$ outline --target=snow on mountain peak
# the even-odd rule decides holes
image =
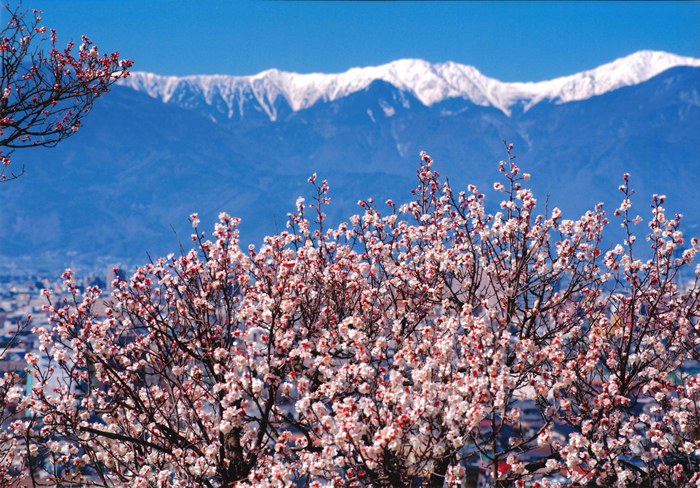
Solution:
[[[562,103],[590,98],[621,87],[639,84],[670,68],[677,66],[700,66],[700,59],[680,56],[665,52],[645,50],[586,71],[542,82],[503,82],[485,76],[474,67],[451,62],[434,64],[418,59],[402,59],[377,67],[354,68],[339,74],[312,73],[301,74],[270,69],[251,76],[201,75],[181,77],[163,76],[142,72],[135,72],[120,83],[166,102],[186,102],[178,98],[185,95],[200,97],[209,105],[223,101],[228,110],[229,119],[237,112],[243,117],[246,101],[254,99],[272,120],[278,118],[275,103],[278,97],[283,97],[294,111],[307,108],[319,101],[332,101],[364,89],[376,80],[383,80],[402,90],[410,93],[427,106],[452,98],[467,99],[478,105],[495,107],[510,115],[510,108],[521,101],[525,110],[544,100]]]

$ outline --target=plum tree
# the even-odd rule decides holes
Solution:
[[[42,12],[35,10],[22,10],[21,5],[13,9],[8,5],[2,6],[11,18],[0,34],[0,148],[0,181],[8,181],[18,177],[25,171],[7,174],[11,154],[15,149],[40,146],[54,146],[77,131],[83,118],[90,110],[95,100],[108,91],[110,86],[119,79],[128,76],[132,61],[120,60],[117,52],[100,55],[97,48],[85,35],[76,54],[73,41],[63,49],[57,48],[56,32],[41,25]],[[51,49],[46,52],[47,41]]]
[[[387,200],[384,213],[373,200],[359,202],[363,212],[329,229],[322,209],[329,203],[327,182],[309,178],[316,192],[310,207],[300,197],[286,231],[266,238],[260,247],[239,248],[238,220],[222,212],[210,239],[200,230],[197,215],[192,215],[194,249],[146,264],[129,277],[115,280],[105,317],[95,315],[102,291],[94,287],[80,295],[68,270],[63,277],[73,299],[49,303],[50,326],[36,328],[46,363],[33,353],[27,357],[35,383],[30,393],[18,399],[18,409],[27,415],[10,426],[26,453],[17,455],[32,478],[38,476],[33,459],[43,459],[52,481],[111,486],[290,486],[415,487],[463,486],[469,465],[477,463],[493,486],[696,486],[700,478],[700,379],[696,364],[700,356],[698,281],[680,283],[677,277],[700,249],[697,238],[680,258],[673,251],[684,242],[679,216],[669,219],[663,209],[664,197],[654,197],[647,241],[651,249],[646,259],[638,253],[633,228],[642,218],[632,218],[629,176],[624,176],[622,204],[612,215],[628,232],[624,244],[604,247],[603,230],[610,222],[602,203],[576,220],[565,219],[557,207],[537,214],[537,203],[507,144],[508,159],[498,167],[504,179],[493,187],[503,198],[497,213],[487,213],[484,194],[472,186],[457,194],[435,170],[431,158],[422,153],[413,200],[401,206]]]

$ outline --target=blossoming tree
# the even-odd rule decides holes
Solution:
[[[54,146],[60,141],[70,136],[80,128],[82,119],[90,110],[95,99],[108,91],[110,86],[120,78],[128,76],[132,61],[118,59],[118,53],[100,55],[97,48],[84,35],[78,54],[72,41],[62,50],[57,47],[56,33],[41,25],[41,12],[37,10],[25,11],[18,7],[13,10],[9,5],[2,6],[11,19],[0,33],[0,148],[0,182],[18,178],[24,172],[6,174],[10,163],[10,155],[14,149],[39,146]],[[47,40],[51,49],[46,53]]]
[[[95,99],[107,92],[110,86],[120,78],[128,76],[132,61],[118,59],[118,53],[99,55],[97,48],[85,36],[78,53],[74,53],[74,43],[69,43],[63,51],[57,48],[56,34],[52,29],[47,40],[46,27],[41,26],[41,11],[24,11],[19,7],[12,9],[9,4],[2,6],[10,19],[0,33],[0,148],[0,183],[20,177],[25,170],[9,174],[10,155],[15,149],[39,146],[53,146],[76,132],[81,127],[81,119],[89,112]],[[23,390],[21,374],[9,370],[0,380],[0,424],[6,425],[11,409],[20,400]],[[21,446],[13,433],[4,429],[0,434],[0,486],[18,481],[12,467]],[[17,343],[20,332],[30,326],[28,320],[18,321],[10,339],[0,351],[0,358],[5,358],[7,352]],[[45,53],[46,40],[50,42],[50,51]]]
[[[11,365],[8,369],[0,378],[0,425],[6,425],[11,417],[11,411],[23,395],[23,390],[21,373],[15,365]],[[15,457],[18,453],[18,438],[10,430],[1,430],[0,435],[0,487],[17,481],[15,462]],[[16,329],[9,332],[10,338],[0,350],[0,360],[7,360],[8,354],[14,345],[18,344],[20,332],[29,327],[30,317],[23,322],[18,321]]]
[[[239,249],[238,220],[222,213],[209,240],[192,215],[194,250],[143,265],[131,278],[115,280],[105,317],[94,313],[102,292],[93,286],[80,296],[69,271],[63,275],[74,300],[50,303],[51,325],[34,329],[49,360],[42,366],[37,353],[27,356],[36,385],[17,407],[27,415],[10,426],[25,451],[17,454],[27,476],[39,479],[38,459],[52,481],[111,486],[306,486],[429,487],[462,486],[475,455],[494,486],[695,486],[700,480],[700,376],[690,367],[700,359],[698,283],[680,284],[675,278],[700,249],[698,240],[678,258],[673,250],[684,242],[679,217],[667,219],[659,196],[654,199],[647,240],[652,251],[643,260],[636,248],[628,176],[621,187],[624,201],[613,217],[628,231],[624,245],[608,248],[602,236],[609,219],[600,204],[577,220],[565,220],[557,208],[537,214],[537,203],[507,145],[508,159],[499,165],[504,178],[493,189],[504,196],[499,213],[487,213],[484,194],[473,187],[456,194],[422,153],[414,201],[400,206],[388,200],[385,213],[372,200],[360,202],[363,213],[329,229],[322,208],[329,203],[327,183],[310,179],[317,195],[309,207],[299,198],[287,231],[266,238],[260,248]],[[524,402],[534,405],[539,421],[523,420]]]

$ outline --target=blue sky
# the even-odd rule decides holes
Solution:
[[[663,50],[686,56],[700,57],[700,2],[317,2],[165,1],[99,1],[24,0],[24,6],[43,9],[45,26],[56,28],[62,42],[86,34],[103,50],[117,51],[136,62],[134,69],[168,75],[215,74],[249,75],[271,68],[300,72],[341,72],[356,66],[378,65],[402,58],[420,58],[433,62],[453,61],[474,66],[486,75],[505,81],[538,81],[589,69],[642,49]]]

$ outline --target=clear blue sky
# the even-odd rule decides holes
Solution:
[[[589,69],[642,49],[663,50],[686,56],[700,57],[700,2],[694,2],[342,2],[282,2],[188,1],[98,1],[24,0],[23,4],[44,10],[45,26],[57,29],[61,42],[87,34],[102,50],[119,50],[121,55],[135,60],[134,69],[168,75],[215,74],[249,75],[271,68],[300,72],[341,72],[356,66],[378,65],[402,58],[420,58],[433,62],[453,61],[474,66],[486,75],[505,81],[538,81]]]

